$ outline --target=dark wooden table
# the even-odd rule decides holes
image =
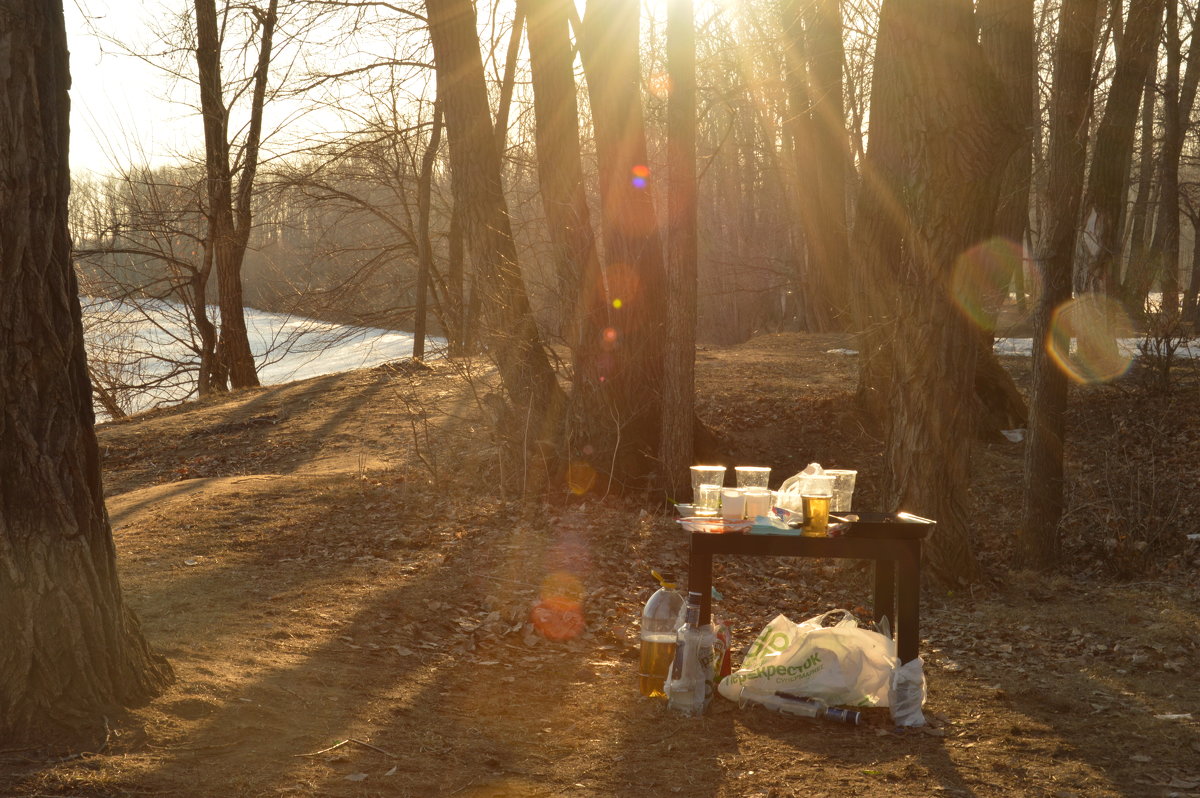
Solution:
[[[709,623],[711,616],[712,560],[717,555],[758,556],[798,556],[802,557],[867,559],[874,560],[874,597],[873,610],[877,621],[887,616],[894,631],[898,656],[902,664],[918,657],[920,636],[919,613],[922,543],[934,526],[934,522],[909,516],[917,521],[896,521],[897,515],[876,513],[862,516],[870,520],[853,526],[846,534],[836,537],[813,537],[744,533],[692,533],[687,590],[701,594],[700,624]]]

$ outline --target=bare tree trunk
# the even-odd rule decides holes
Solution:
[[[551,241],[560,301],[561,332],[574,353],[582,350],[582,320],[594,293],[603,296],[604,286],[587,202],[580,151],[579,118],[574,70],[574,52],[569,36],[569,19],[567,0],[526,0],[530,66],[534,101],[539,185]]]
[[[221,55],[215,0],[195,0],[197,45],[196,53],[204,126],[209,208],[209,234],[216,264],[221,321],[219,350],[228,370],[231,387],[238,389],[258,386],[259,382],[246,328],[242,292],[241,270],[250,230],[251,212],[250,202],[257,163],[267,76],[271,55],[278,0],[271,0],[266,12],[255,10],[262,28],[260,49],[251,101],[251,117],[242,160],[235,207],[228,127],[228,111],[224,103],[220,61]]]
[[[810,113],[815,197],[819,215],[815,229],[811,230],[815,263],[811,264],[822,303],[833,310],[826,329],[845,329],[848,319],[849,287],[844,278],[849,263],[847,216],[847,177],[849,173],[849,140],[845,119],[845,107],[842,77],[845,65],[841,3],[837,0],[816,0],[808,6],[806,15],[809,92],[812,102]]]
[[[808,81],[809,52],[801,4],[798,0],[785,0],[780,5],[780,19],[784,49],[784,74],[787,92],[787,110],[783,127],[790,141],[791,171],[787,194],[795,227],[796,256],[794,261],[796,289],[801,310],[801,328],[811,332],[822,332],[833,328],[834,311],[829,290],[822,278],[827,258],[824,246],[823,219],[819,193],[817,142],[817,122],[810,112],[814,104]],[[738,206],[746,209],[750,202],[744,195]],[[737,228],[744,235],[751,231],[743,224]],[[737,176],[745,177],[743,170]]]
[[[1160,193],[1150,251],[1156,262],[1153,272],[1158,273],[1162,290],[1162,309],[1174,317],[1179,313],[1179,178],[1180,160],[1200,77],[1200,39],[1197,26],[1193,25],[1185,73],[1180,84],[1181,46],[1178,21],[1178,0],[1167,0],[1167,74],[1163,89],[1163,143],[1160,155],[1159,179]]]
[[[1034,321],[1033,380],[1029,434],[1026,446],[1023,520],[1016,537],[1015,562],[1026,567],[1049,568],[1058,560],[1061,544],[1058,528],[1063,508],[1063,453],[1068,380],[1053,361],[1042,342],[1048,341],[1053,312],[1071,297],[1076,232],[1085,168],[1091,89],[1091,67],[1099,0],[1064,0],[1054,61],[1055,69],[1051,100],[1048,209],[1048,226],[1040,255],[1045,283]]]
[[[418,248],[418,271],[416,285],[416,297],[414,317],[414,340],[412,356],[415,360],[423,360],[425,355],[425,343],[427,324],[427,298],[432,260],[432,249],[429,231],[433,169],[441,139],[442,115],[440,104],[435,101],[430,139],[423,153],[417,188],[418,198],[418,215],[416,236]]]
[[[1004,87],[1014,124],[1024,131],[1020,145],[1007,164],[1003,176],[994,225],[995,234],[1023,249],[1026,231],[1029,225],[1029,207],[1034,127],[1034,0],[981,0],[978,6],[981,44],[989,65]],[[984,307],[990,310],[1004,299],[1007,283],[999,296],[990,298]],[[1015,269],[1021,269],[1022,261],[1014,263]]]
[[[476,17],[469,0],[425,0],[436,65],[439,97],[443,105],[455,201],[461,211],[464,233],[477,270],[472,292],[479,294],[484,321],[484,340],[500,373],[507,394],[521,428],[511,431],[529,446],[544,440],[557,441],[559,430],[554,429],[563,400],[534,319],[520,271],[501,183],[500,157],[490,113],[476,27]]]
[[[946,290],[959,255],[990,234],[1002,169],[1018,144],[1020,131],[1010,122],[1001,88],[986,67],[976,38],[972,4],[966,0],[883,1],[872,97],[872,133],[867,155],[864,229],[868,273],[886,293],[896,295],[888,361],[890,369],[886,447],[889,477],[885,493],[889,506],[929,515],[940,521],[929,551],[931,567],[948,583],[970,582],[979,571],[970,538],[967,502],[971,444],[978,416],[975,405],[962,399],[973,394],[978,340],[959,311]],[[876,133],[884,133],[881,152],[875,153]]]
[[[1152,268],[1148,251],[1149,241],[1147,230],[1152,202],[1152,190],[1155,174],[1154,142],[1155,110],[1157,90],[1156,70],[1150,69],[1146,77],[1142,98],[1138,186],[1130,217],[1128,266],[1124,277],[1121,281],[1121,297],[1128,311],[1132,314],[1140,313],[1143,308]]]
[[[512,96],[515,86],[516,65],[520,52],[520,47],[525,19],[525,12],[523,6],[519,4],[515,7],[503,76],[501,81],[495,128],[498,148],[502,158],[506,149]]]
[[[667,72],[671,88],[668,100],[668,176],[667,295],[672,299],[667,314],[666,353],[664,363],[661,458],[667,496],[674,498],[689,496],[689,467],[692,463],[694,443],[695,391],[695,347],[697,288],[696,63],[693,0],[672,0],[668,7],[667,30]]]
[[[104,504],[77,285],[72,265],[67,213],[70,179],[67,159],[69,134],[68,57],[61,1],[7,0],[0,11],[0,126],[7,132],[0,139],[0,350],[0,592],[4,599],[0,630],[0,741],[49,741],[65,733],[100,731],[103,714],[153,697],[174,678],[167,661],[151,652],[130,609],[123,603],[110,524]]]
[[[612,468],[612,476],[627,487],[653,477],[659,452],[666,305],[663,257],[657,215],[653,200],[654,175],[649,172],[642,107],[639,47],[639,3],[635,0],[605,0],[588,6],[579,43],[591,104],[599,178],[606,291],[585,292],[588,302],[573,398],[581,423],[578,434],[581,445],[591,446],[597,464]]]
[[[1026,426],[1028,413],[1025,403],[1011,376],[1000,364],[993,350],[998,315],[1012,284],[1016,281],[1019,300],[1023,298],[1024,245],[1029,218],[1034,117],[1034,9],[1032,0],[985,0],[978,5],[980,43],[989,66],[1003,87],[1014,126],[1022,131],[1020,143],[1004,169],[992,232],[1022,255],[1008,262],[1009,269],[991,285],[984,286],[985,295],[980,297],[979,346],[975,390],[983,411],[979,431],[981,436],[1000,438],[999,431]]]
[[[461,215],[455,202],[450,214],[449,228],[447,232],[447,270],[448,318],[454,320],[448,331],[450,357],[461,357],[469,351],[469,327],[472,322],[473,314],[469,315],[466,301],[464,271],[465,259]]]
[[[1097,134],[1082,211],[1084,227],[1083,266],[1087,290],[1099,293],[1109,293],[1117,288],[1109,283],[1113,263],[1118,260],[1122,244],[1120,237],[1120,220],[1124,202],[1126,169],[1132,155],[1135,128],[1145,76],[1153,63],[1163,11],[1163,0],[1148,0],[1131,5],[1129,20],[1123,34],[1114,74]]]

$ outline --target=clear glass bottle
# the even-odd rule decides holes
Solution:
[[[848,710],[829,706],[820,699],[798,696],[778,690],[773,696],[754,696],[748,699],[774,711],[790,715],[824,720],[852,725],[858,725],[861,721],[861,713],[855,710]]]
[[[699,622],[701,593],[696,592],[689,593],[684,624],[678,629],[675,657],[665,684],[665,690],[670,708],[688,716],[699,716],[704,712],[711,700],[713,689],[712,670],[714,635],[711,623],[700,627]]]
[[[661,586],[647,601],[642,613],[640,636],[641,651],[639,673],[639,689],[643,696],[665,698],[664,683],[675,655],[677,633],[685,601],[678,588],[674,572],[665,571],[661,573],[653,572]]]

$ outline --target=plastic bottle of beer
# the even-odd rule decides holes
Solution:
[[[661,587],[651,596],[645,605],[641,621],[641,650],[639,674],[639,688],[642,695],[661,698],[665,697],[664,682],[675,654],[677,633],[684,604],[684,596],[678,591],[675,573],[667,571],[653,573]]]
[[[714,636],[711,624],[699,626],[701,593],[691,592],[688,596],[685,622],[679,629],[676,639],[676,650],[674,659],[664,687],[670,708],[690,716],[699,716],[705,711],[712,697],[712,667]]]

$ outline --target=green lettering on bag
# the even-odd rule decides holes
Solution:
[[[787,649],[791,643],[791,637],[784,632],[768,627],[752,644],[746,655],[746,659],[751,660],[758,657],[774,653],[779,653]]]
[[[822,670],[822,665],[819,652],[813,652],[804,662],[797,665],[767,665],[747,671],[738,671],[727,677],[732,684],[741,684],[751,680],[784,677],[796,681],[810,677]]]

